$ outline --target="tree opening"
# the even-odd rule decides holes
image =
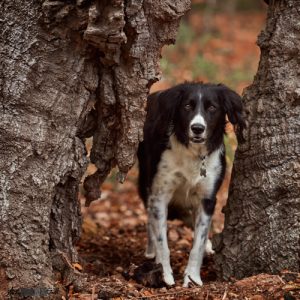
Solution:
[[[190,12],[182,20],[175,45],[163,47],[160,64],[162,71],[162,79],[150,87],[152,92],[165,89],[184,81],[200,81],[218,83],[224,83],[241,94],[244,88],[250,85],[256,72],[259,59],[259,50],[255,42],[258,34],[264,26],[266,14],[266,7],[258,1],[252,6],[239,6],[236,2],[229,5],[215,5],[213,1],[209,1],[205,4],[195,1]],[[102,198],[92,202],[89,208],[82,206],[82,212],[84,217],[82,238],[79,244],[80,255],[87,261],[91,274],[101,277],[103,281],[110,280],[110,284],[121,289],[122,285],[117,278],[134,276],[132,270],[145,261],[144,254],[146,243],[146,215],[144,207],[137,193],[136,184],[138,173],[135,165],[129,172],[123,184],[118,183],[117,178],[118,169],[113,170],[102,185]],[[192,230],[183,225],[180,220],[169,221],[169,239],[173,271],[180,276],[186,263],[192,239]],[[224,137],[226,148],[226,156],[228,167],[223,185],[218,195],[218,200],[211,230],[211,235],[222,232],[224,224],[224,216],[221,210],[226,203],[235,151],[237,144],[232,124],[228,124],[228,134]],[[207,272],[207,281],[216,280],[212,259],[206,259],[203,272]],[[94,172],[94,168],[90,166],[88,170],[89,175]],[[84,195],[80,194],[81,202],[85,202]],[[90,248],[91,252],[87,253]]]

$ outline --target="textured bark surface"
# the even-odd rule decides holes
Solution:
[[[217,249],[215,260],[220,276],[228,280],[231,276],[239,278],[261,272],[276,273],[284,269],[299,271],[300,239],[300,88],[300,25],[299,21],[300,7],[299,0],[287,0],[285,1],[269,1],[269,7],[266,27],[259,36],[258,44],[261,49],[261,57],[258,71],[253,83],[244,93],[244,102],[246,107],[248,126],[246,133],[246,143],[239,146],[234,166],[232,183],[227,206],[225,208],[225,227],[223,233],[215,238],[215,245]]]
[[[127,1],[125,8],[123,1],[115,0],[106,5],[105,9],[98,3],[90,7],[89,15],[89,24],[84,34],[84,38],[92,44],[97,46],[103,55],[100,59],[102,64],[101,75],[101,81],[96,95],[101,99],[95,106],[98,117],[98,121],[91,154],[91,161],[97,166],[98,170],[95,174],[87,178],[84,185],[87,192],[87,203],[100,197],[99,186],[105,179],[112,167],[117,166],[119,170],[119,180],[123,181],[126,174],[134,162],[135,152],[138,142],[142,137],[142,131],[145,113],[142,109],[150,86],[159,78],[160,71],[157,63],[160,56],[160,50],[164,44],[174,43],[180,16],[186,12],[189,7],[189,0],[175,2],[169,1]]]
[[[78,184],[85,170],[87,162],[83,138],[93,135],[94,143],[90,158],[98,168],[98,172],[86,181],[87,196],[90,201],[99,197],[99,186],[114,165],[119,167],[121,180],[133,164],[137,145],[142,136],[144,116],[144,103],[151,84],[159,78],[158,62],[162,46],[174,42],[180,19],[190,6],[189,0],[173,1],[148,0],[80,1],[5,1],[0,2],[1,15],[0,48],[0,93],[1,97],[0,116],[0,297],[6,297],[9,290],[17,299],[21,288],[27,288],[27,292],[33,292],[40,297],[48,286],[50,292],[54,282],[53,271],[58,270],[67,286],[76,277],[71,264],[77,261],[77,254],[74,245],[80,235],[81,220],[79,204],[77,198]]]

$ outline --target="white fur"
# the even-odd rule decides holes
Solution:
[[[192,125],[195,124],[200,124],[204,126],[206,126],[206,123],[203,116],[200,111],[199,111],[192,120],[190,124]]]
[[[171,285],[175,284],[170,263],[170,252],[168,247],[167,236],[167,208],[168,202],[163,200],[169,199],[168,195],[160,194],[161,195],[150,196],[149,200],[151,204],[149,205],[148,210],[150,230],[151,237],[154,242],[155,247],[156,263],[161,264],[163,268],[163,274],[164,280],[167,285]],[[156,216],[156,213],[159,215]],[[155,210],[155,214],[153,212]]]
[[[213,249],[212,243],[210,239],[207,239],[207,241],[205,247],[205,254],[207,255],[211,255],[215,253],[215,251]]]
[[[202,134],[203,137],[206,137],[206,129],[207,125],[203,115],[201,112],[200,107],[198,112],[191,121],[190,123],[189,132],[189,136],[191,137],[195,136],[194,135],[191,129],[192,125],[196,124],[200,124],[204,126],[205,128],[204,132]],[[200,98],[200,101],[202,96],[200,92],[199,96],[199,100]]]
[[[158,193],[166,187],[163,186],[167,185],[167,189],[176,184],[176,194],[172,197],[172,201],[180,201],[181,203],[186,202],[187,206],[190,206],[189,199],[190,201],[189,193],[196,190],[202,198],[205,197],[209,197],[214,185],[215,180],[219,175],[221,171],[221,167],[219,158],[221,153],[224,151],[223,147],[218,149],[205,158],[206,177],[201,176],[200,171],[202,161],[199,157],[207,155],[207,151],[205,145],[191,144],[188,148],[177,141],[176,137],[172,134],[170,141],[171,148],[163,152],[161,160],[159,164],[157,173],[154,179],[152,189],[152,193]],[[177,176],[181,174],[181,178]]]
[[[188,287],[190,282],[192,281],[198,284],[198,285],[202,285],[202,281],[200,277],[200,270],[203,258],[208,231],[210,224],[211,220],[211,216],[207,215],[199,206],[198,211],[196,218],[195,227],[194,240],[192,249],[190,253],[188,264],[185,270],[184,277],[184,282],[183,286]]]
[[[206,147],[202,144],[195,144],[191,143],[188,148],[177,141],[176,137],[173,134],[170,138],[170,144],[171,148],[164,151],[161,158],[155,178],[154,176],[151,192],[148,201],[148,214],[149,218],[148,235],[148,246],[146,252],[147,257],[156,257],[156,262],[162,264],[163,268],[165,282],[169,285],[174,284],[174,281],[170,264],[170,257],[167,239],[167,210],[168,206],[171,202],[175,202],[183,207],[192,208],[195,213],[195,234],[193,246],[185,273],[184,286],[188,286],[190,279],[200,285],[202,284],[200,276],[200,270],[208,232],[211,220],[211,216],[207,215],[202,208],[201,201],[204,198],[209,198],[214,186],[216,178],[220,175],[221,169],[220,158],[220,154],[224,151],[223,146],[216,150],[208,156]],[[206,176],[200,175],[200,169],[204,164],[206,171]]]

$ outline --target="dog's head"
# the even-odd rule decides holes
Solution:
[[[224,85],[205,84],[199,83],[184,83],[157,94],[158,100],[158,116],[156,116],[161,130],[170,130],[170,126],[179,141],[187,146],[191,143],[196,144],[206,144],[210,150],[222,143],[226,122],[226,115],[231,123],[236,126],[236,131],[239,143],[243,140],[242,131],[245,127],[245,123],[242,116],[242,102],[239,95]]]

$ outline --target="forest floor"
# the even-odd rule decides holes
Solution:
[[[75,286],[69,286],[68,299],[190,299],[223,300],[227,299],[248,300],[278,299],[289,300],[300,299],[300,275],[283,270],[279,275],[260,274],[241,280],[232,279],[227,282],[218,281],[213,262],[213,256],[205,258],[201,272],[201,276],[204,283],[202,287],[195,286],[188,288],[182,288],[182,279],[192,242],[192,231],[178,221],[170,221],[168,237],[171,254],[171,263],[174,273],[176,286],[170,288],[163,285],[160,268],[144,257],[146,242],[146,214],[142,203],[137,194],[136,186],[137,170],[133,168],[124,184],[116,184],[115,173],[102,185],[102,198],[91,203],[89,208],[84,207],[85,197],[80,193],[83,217],[83,234],[78,246],[81,261],[74,265],[86,280],[86,284],[78,292]],[[236,15],[219,13],[215,15],[210,14],[203,19],[198,11],[188,15],[180,30],[176,46],[164,49],[162,62],[163,78],[152,90],[166,88],[175,83],[185,80],[199,80],[225,83],[239,92],[251,83],[258,64],[259,50],[255,44],[256,38],[264,23],[265,12],[256,12],[240,13]],[[224,218],[221,209],[226,203],[230,172],[229,168],[224,184],[218,195],[218,201],[212,227],[211,234],[222,232]],[[229,162],[233,160],[232,147],[227,147],[227,158]],[[88,175],[96,170],[90,165],[87,171]],[[229,144],[234,144],[232,137]]]
[[[206,257],[201,270],[201,276],[204,283],[202,287],[194,286],[187,288],[182,288],[184,269],[187,263],[188,256],[192,243],[192,231],[176,220],[168,222],[169,230],[168,235],[171,254],[171,264],[173,269],[176,285],[170,288],[165,286],[162,281],[160,268],[156,266],[152,260],[148,260],[144,256],[146,241],[146,216],[144,207],[137,194],[135,179],[137,171],[133,170],[129,175],[129,179],[122,185],[107,181],[102,188],[102,199],[92,203],[89,208],[82,207],[84,218],[82,238],[78,245],[81,261],[77,268],[83,268],[83,275],[86,279],[86,284],[80,292],[76,292],[76,288],[70,287],[68,298],[89,300],[100,299],[192,299],[223,300],[227,299],[248,300],[280,299],[285,300],[293,300],[300,299],[300,274],[284,271],[278,275],[261,274],[240,280],[232,279],[228,282],[223,282],[217,279],[217,275],[214,269],[212,256]],[[215,215],[214,222],[214,230],[218,232],[223,223]],[[218,201],[223,200],[220,193]]]

